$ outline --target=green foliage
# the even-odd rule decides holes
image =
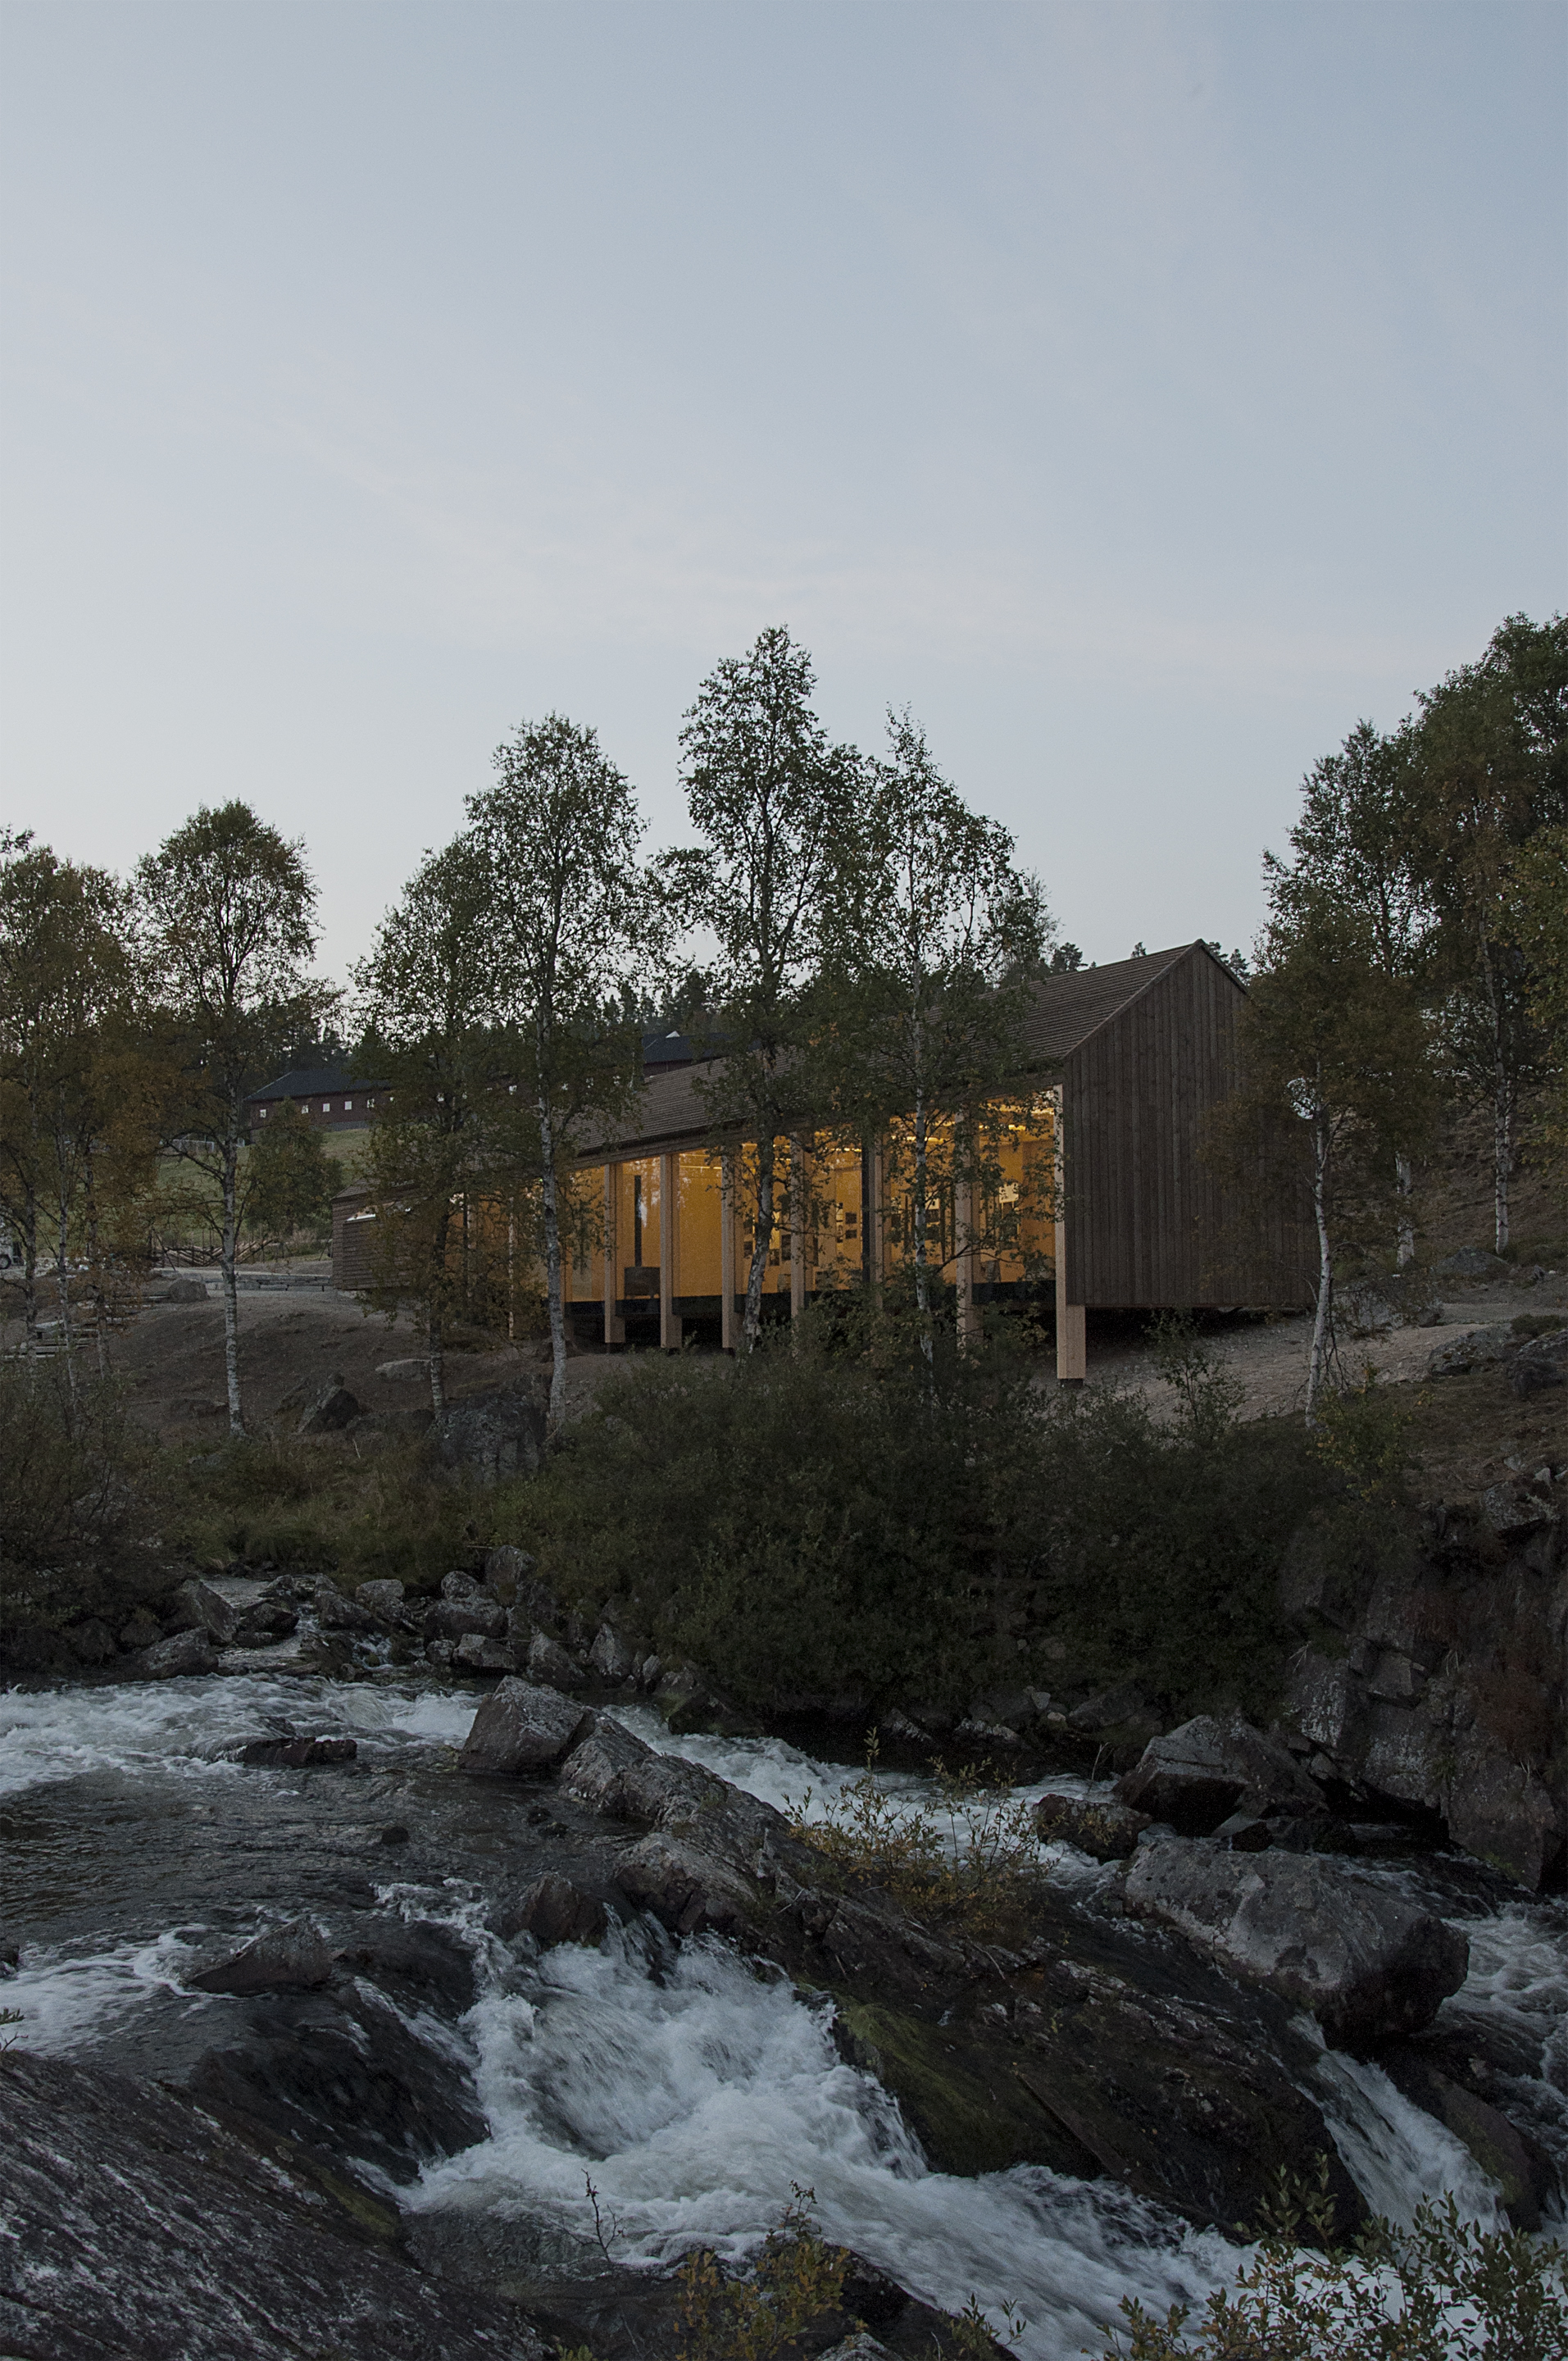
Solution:
[[[851,1304],[834,1329],[828,1315],[735,1363],[650,1356],[609,1382],[535,1481],[497,1500],[497,1531],[524,1543],[571,1603],[591,1618],[613,1597],[626,1624],[664,1654],[691,1657],[740,1704],[775,1711],[809,1697],[925,1697],[962,1707],[985,1687],[1052,1677],[1063,1646],[1083,1681],[1142,1680],[1151,1695],[1262,1707],[1274,1693],[1284,1645],[1277,1611],[1277,1570],[1290,1533],[1313,1503],[1337,1497],[1338,1479],[1298,1433],[1274,1423],[1226,1430],[1198,1377],[1199,1420],[1164,1428],[1139,1400],[1093,1389],[1041,1392],[1026,1359],[960,1354],[945,1334],[928,1382],[912,1322],[883,1328]]]
[[[1341,1478],[1349,1493],[1359,1502],[1403,1501],[1412,1417],[1418,1403],[1381,1384],[1375,1366],[1368,1360],[1354,1386],[1322,1397],[1313,1443],[1321,1458]]]
[[[795,1835],[825,1855],[838,1871],[883,1889],[904,1909],[932,1923],[957,1927],[982,1940],[1005,1938],[1025,1924],[1043,1875],[1038,1838],[1031,1807],[1013,1800],[1011,1781],[971,1768],[951,1773],[938,1759],[932,1766],[939,1797],[936,1808],[910,1806],[878,1784],[874,1738],[864,1774],[837,1795],[824,1819],[810,1817],[811,1790],[792,1806],[788,1816]]]
[[[850,2257],[848,2250],[827,2244],[817,2230],[812,2213],[815,2193],[795,2184],[793,2200],[745,2277],[731,2277],[709,2248],[689,2253],[678,2272],[677,2346],[680,2361],[771,2361],[803,2331],[839,2307]]]
[[[361,1580],[391,1576],[419,1588],[434,1584],[462,1555],[473,1531],[475,1503],[466,1489],[429,1466],[423,1447],[388,1449],[361,1460],[349,1446],[262,1435],[228,1446],[210,1463],[191,1466],[169,1521],[169,1539],[198,1559],[247,1559],[305,1572],[335,1572],[350,1586]]]
[[[1233,2289],[1217,2290],[1190,2332],[1190,2308],[1173,2305],[1162,2322],[1131,2299],[1122,2303],[1129,2341],[1113,2335],[1103,2348],[1102,2361],[1558,2361],[1568,2345],[1568,2254],[1555,2243],[1539,2243],[1520,2231],[1489,2232],[1461,2219],[1453,2198],[1421,2205],[1409,2231],[1376,2220],[1348,2250],[1334,2247],[1325,2159],[1316,2189],[1292,2189],[1282,2172],[1280,2194],[1259,2235],[1256,2258],[1239,2271]]]
[[[1218,1448],[1233,1429],[1246,1390],[1226,1363],[1203,1342],[1190,1313],[1162,1312],[1155,1322],[1150,1339],[1156,1371],[1176,1396],[1179,1419],[1188,1437],[1200,1449]]]
[[[302,1232],[321,1235],[330,1224],[332,1198],[343,1185],[342,1168],[324,1145],[323,1133],[290,1101],[280,1101],[251,1137],[244,1225],[254,1239],[284,1242]]]

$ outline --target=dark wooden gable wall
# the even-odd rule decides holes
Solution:
[[[1236,1017],[1245,994],[1230,972],[1197,944],[1072,1050],[1063,1067],[1067,1300],[1093,1306],[1179,1306],[1229,1303],[1299,1304],[1310,1298],[1302,1237],[1294,1220],[1277,1203],[1245,1205],[1217,1180],[1201,1155],[1207,1116],[1233,1086]]]

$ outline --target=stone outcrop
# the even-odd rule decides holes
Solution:
[[[506,1676],[482,1702],[458,1760],[458,1767],[466,1773],[487,1774],[537,1772],[556,1764],[567,1754],[587,1718],[582,1707],[547,1687],[535,1686],[515,1676]]]
[[[139,1652],[126,1668],[130,1678],[164,1679],[185,1675],[211,1674],[218,1668],[218,1655],[206,1631],[199,1628],[179,1631]]]
[[[542,1401],[532,1389],[502,1388],[466,1397],[449,1405],[436,1444],[442,1465],[465,1470],[482,1483],[494,1483],[536,1472],[543,1447],[546,1418]]]
[[[325,1941],[309,1920],[300,1919],[265,1932],[225,1960],[189,1976],[191,1987],[211,1993],[240,1995],[280,1989],[311,1989],[326,1983],[332,1972],[332,1954]]]
[[[1238,1811],[1255,1817],[1321,1816],[1326,1808],[1321,1791],[1288,1752],[1234,1715],[1223,1719],[1202,1715],[1150,1741],[1136,1765],[1116,1784],[1115,1800],[1188,1836],[1208,1836]]]
[[[1469,1950],[1464,1936],[1398,1894],[1326,1861],[1274,1853],[1249,1857],[1212,1847],[1168,1842],[1142,1847],[1125,1876],[1124,1897],[1129,1912],[1172,1927],[1228,1969],[1313,2012],[1332,2043],[1350,2047],[1420,2029],[1464,1980]]]
[[[302,1436],[341,1431],[361,1413],[361,1403],[346,1387],[341,1372],[328,1377],[323,1388],[300,1418],[298,1431]]]
[[[609,1915],[603,1903],[558,1872],[547,1872],[535,1881],[513,1905],[498,1916],[495,1931],[509,1938],[519,1934],[529,1934],[544,1949],[563,1944],[598,1945],[609,1928]]]

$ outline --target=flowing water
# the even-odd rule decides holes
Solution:
[[[417,2012],[406,2020],[422,2041],[465,2059],[489,2127],[485,2139],[425,2169],[400,2202],[430,2217],[478,2216],[583,2253],[593,2228],[584,2179],[591,2176],[618,2260],[657,2264],[700,2242],[740,2256],[777,2219],[796,2184],[813,2189],[823,2226],[930,2302],[955,2310],[975,2296],[999,2326],[1006,2301],[1027,2318],[1015,2347],[1035,2361],[1097,2351],[1124,2294],[1154,2306],[1196,2301],[1234,2270],[1241,2250],[1104,2181],[1081,2182],[1034,2167],[968,2180],[929,2170],[894,2102],[836,2052],[828,2013],[710,1939],[678,1946],[641,1922],[615,1929],[600,1949],[506,1947],[484,1930],[484,1903],[506,1861],[510,1822],[488,1789],[446,1775],[478,1702],[475,1690],[384,1681],[247,1677],[12,1693],[0,1698],[0,1927],[24,1938],[20,1971],[4,1988],[24,2046],[148,2071],[203,2043],[232,2003],[185,1990],[181,1976],[205,1949],[293,1915],[372,1911],[450,1923],[475,1952],[480,1993],[455,2030]],[[1464,1864],[1442,1857],[1385,1870],[1468,1931],[1473,1970],[1442,2022],[1484,2029],[1508,2054],[1509,2103],[1568,2166],[1568,1908],[1504,1894]],[[1497,2193],[1464,2148],[1372,2065],[1323,2051],[1313,2092],[1354,2177],[1375,2209],[1406,2220],[1422,2197],[1452,2191],[1473,2218],[1495,2219]],[[643,1739],[701,1763],[763,1800],[821,1811],[856,1773],[773,1740],[669,1739],[654,1714],[629,1706],[622,1716]],[[283,1723],[354,1734],[361,1750],[350,1775],[241,1770],[216,1758],[225,1741]],[[1053,1871],[1091,1891],[1109,1872],[1058,1848]],[[932,1792],[917,1774],[884,1773],[883,1784],[914,1805]]]

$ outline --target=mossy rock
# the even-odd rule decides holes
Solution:
[[[1080,2175],[1095,2172],[1096,2163],[1049,2118],[1004,2061],[944,2027],[894,2009],[837,1994],[839,2047],[849,2061],[872,2073],[896,2100],[935,2169],[971,2177],[1029,2162]]]

